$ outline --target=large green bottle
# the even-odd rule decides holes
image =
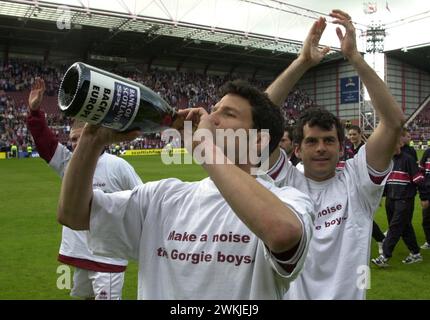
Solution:
[[[93,124],[97,124],[120,131],[127,131],[138,129],[145,133],[158,132],[164,128],[173,126],[177,113],[170,105],[157,94],[150,89],[143,85],[117,75],[80,62],[75,62],[66,72],[63,78],[59,89],[58,102],[60,109],[68,116]]]

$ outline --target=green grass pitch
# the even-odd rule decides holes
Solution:
[[[60,187],[60,179],[46,164],[43,159],[0,160],[0,195],[1,200],[0,219],[0,299],[72,299],[67,289],[61,290],[57,288],[57,280],[61,275],[56,272],[61,263],[56,261],[61,237],[61,227],[56,220],[56,209]],[[430,299],[430,251],[421,250],[425,261],[412,265],[404,265],[400,262],[408,253],[404,243],[400,241],[390,262],[391,268],[380,270],[371,265],[371,287],[367,295],[368,299]],[[207,175],[198,165],[162,165],[159,156],[145,156],[143,157],[126,157],[144,181],[151,181],[169,177],[176,177],[189,181],[199,180]],[[131,261],[126,273],[123,299],[136,299],[137,287],[137,264]],[[419,244],[425,242],[421,224],[421,210],[418,198],[415,204],[414,224]],[[376,214],[376,220],[384,231],[387,226],[385,211],[382,205]],[[377,255],[377,245],[372,239],[372,257]]]

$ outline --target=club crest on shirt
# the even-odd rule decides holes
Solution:
[[[98,300],[107,300],[109,299],[108,296],[107,292],[104,290],[102,290],[99,295],[98,298]]]

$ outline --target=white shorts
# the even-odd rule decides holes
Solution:
[[[95,300],[120,300],[122,296],[122,290],[124,282],[124,272],[116,273],[96,272],[75,267],[73,279],[73,287],[70,294],[72,296],[83,298],[95,298]]]

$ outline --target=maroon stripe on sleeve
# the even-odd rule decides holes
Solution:
[[[45,117],[45,113],[40,110],[32,110],[27,118],[27,126],[35,142],[37,150],[39,154],[45,161],[49,163],[55,153],[56,149],[58,145],[58,140],[48,126]]]
[[[346,162],[342,160],[341,160],[337,163],[336,168],[337,169],[344,169],[346,164]]]
[[[78,258],[71,257],[59,254],[58,257],[58,261],[62,263],[83,269],[98,272],[102,272],[117,273],[126,271],[126,266],[119,265],[115,265],[104,263],[97,262],[90,260]]]
[[[270,176],[273,180],[276,180],[277,177],[283,168],[284,164],[285,164],[286,158],[284,157],[283,156],[282,161],[278,168],[275,172],[271,173]]]

